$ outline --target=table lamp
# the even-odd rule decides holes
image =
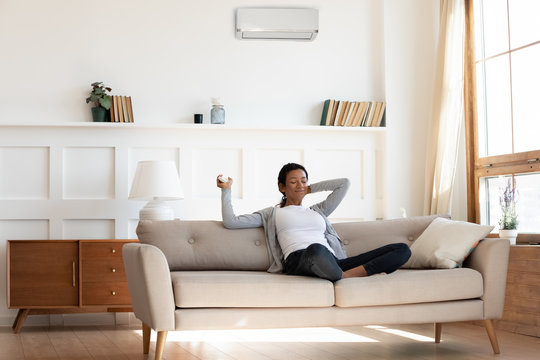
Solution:
[[[129,200],[147,200],[149,201],[145,207],[140,210],[139,215],[140,220],[170,220],[174,219],[174,209],[165,201],[183,199],[184,195],[176,167],[173,161],[140,161],[137,165],[136,171],[129,196]]]

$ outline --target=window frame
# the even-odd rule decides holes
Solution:
[[[464,68],[464,107],[466,147],[467,205],[468,221],[477,223],[481,222],[479,192],[480,178],[488,176],[510,175],[540,172],[540,150],[483,157],[479,157],[479,141],[477,109],[475,44],[473,0],[465,0],[465,42],[464,47],[465,51]],[[517,243],[523,243],[536,244],[540,243],[540,233],[518,234]],[[498,237],[495,233],[489,237]],[[512,149],[514,140],[512,135]]]

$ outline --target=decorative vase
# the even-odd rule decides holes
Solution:
[[[503,239],[507,239],[509,240],[511,245],[516,245],[516,239],[518,234],[518,230],[517,229],[507,230],[500,229],[499,232],[499,238]]]
[[[225,122],[225,111],[223,105],[215,104],[213,106],[212,104],[211,115],[211,124],[224,124]]]
[[[107,120],[108,110],[102,107],[93,107],[92,109],[92,113],[93,121],[96,122],[106,122]]]

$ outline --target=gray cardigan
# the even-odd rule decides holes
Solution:
[[[277,239],[275,217],[275,206],[262,209],[251,214],[248,214],[236,216],[232,206],[230,189],[222,189],[222,213],[223,223],[225,227],[231,229],[263,227],[265,234],[268,251],[270,259],[270,268],[266,271],[274,273],[282,272],[284,267],[284,255]],[[350,183],[349,179],[343,178],[318,182],[310,185],[312,193],[323,191],[332,191],[325,200],[310,207],[313,210],[319,213],[324,219],[326,223],[325,237],[329,245],[334,251],[338,259],[346,258],[346,254],[341,240],[328,219],[328,217],[337,207],[343,199],[348,190]]]

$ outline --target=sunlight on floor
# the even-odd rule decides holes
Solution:
[[[424,342],[435,342],[434,338],[432,338],[406,331],[384,327],[384,326],[373,325],[371,326],[365,326],[365,328],[373,329],[379,331],[392,334],[395,335],[405,337],[414,340]]]
[[[185,331],[170,331],[167,337],[167,341],[176,342],[280,342],[284,343],[289,342],[329,342],[366,343],[379,342],[379,340],[359,335],[353,333],[329,327],[321,327],[319,328],[301,328],[279,329],[257,329],[225,330],[207,330]],[[434,342],[432,338],[401,330],[373,325],[364,328],[383,332],[423,342]],[[151,341],[156,341],[156,332],[152,330]],[[138,335],[142,337],[142,330],[134,330]]]
[[[167,337],[167,341],[190,342],[346,342],[350,343],[371,342],[379,342],[376,340],[337,329],[326,327],[320,328],[301,328],[279,329],[264,329],[220,330],[177,331],[169,332]],[[156,332],[152,331],[151,340],[156,341]],[[142,330],[136,330],[136,333],[142,337]]]

